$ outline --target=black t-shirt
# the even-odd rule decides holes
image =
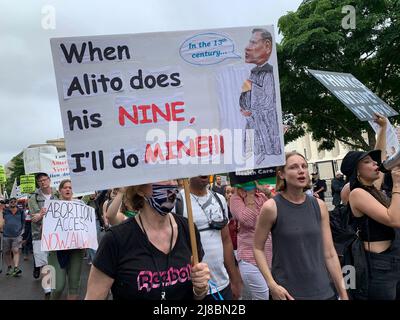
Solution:
[[[224,186],[218,186],[216,183],[212,188],[213,191],[218,193],[225,197],[225,192],[226,188],[225,184]]]
[[[118,225],[111,227],[104,236],[97,251],[93,264],[98,269],[115,280],[111,289],[115,301],[120,299],[129,300],[137,299],[146,300],[160,300],[164,290],[166,300],[193,300],[193,289],[190,276],[191,266],[191,251],[188,222],[186,218],[173,214],[178,227],[178,234],[176,242],[169,256],[159,250],[148,241],[146,236],[134,218],[130,218]],[[200,262],[204,255],[198,230],[195,226],[199,258]],[[158,274],[161,273],[163,287],[160,283]]]
[[[323,190],[322,191],[318,193],[320,199],[323,200],[324,200],[324,195],[327,188],[326,181],[324,180],[318,179],[314,184],[314,186],[313,191],[315,192],[321,188],[322,186],[323,188]]]

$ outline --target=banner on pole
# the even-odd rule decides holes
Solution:
[[[11,198],[16,198],[18,199],[22,197],[22,194],[20,190],[20,186],[17,185],[17,179],[15,178],[11,192],[10,197]]]
[[[95,190],[201,175],[275,166],[284,164],[284,145],[277,58],[273,26],[251,27],[199,30],[190,31],[51,39],[51,46],[71,178],[76,191]],[[261,61],[255,57],[255,48],[263,52]]]
[[[25,193],[27,194],[32,193],[34,192],[36,188],[35,179],[35,175],[23,175],[21,176],[20,177],[20,189],[21,193]]]
[[[0,165],[0,184],[4,184],[6,182],[6,178],[4,166],[2,165]]]
[[[26,149],[24,153],[24,161],[25,173],[29,174],[34,173],[43,172],[48,174],[51,180],[51,187],[57,188],[61,181],[65,179],[70,179],[70,175],[67,158],[66,152],[52,153],[48,153],[38,152],[41,150],[34,150]]]

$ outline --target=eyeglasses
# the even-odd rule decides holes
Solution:
[[[42,183],[47,181],[50,179],[48,178],[44,178],[46,179],[42,179],[37,181],[38,183]]]

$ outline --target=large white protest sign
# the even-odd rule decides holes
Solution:
[[[103,189],[117,186],[139,184],[170,179],[280,165],[284,163],[284,146],[277,60],[273,26],[266,26],[252,34],[253,27],[233,28],[190,31],[51,39],[51,45],[63,126],[72,181],[76,191]],[[267,60],[262,63],[256,62],[251,57],[256,46],[261,46]]]
[[[43,172],[41,163],[40,154],[44,153],[49,154],[55,154],[58,152],[56,147],[52,145],[43,145],[45,146],[33,147],[25,148],[23,152],[24,169],[26,174],[41,172]]]
[[[66,152],[52,153],[40,152],[40,150],[35,148],[36,149],[26,149],[24,152],[24,161],[25,173],[28,174],[42,172],[44,172],[48,174],[51,180],[51,186],[57,188],[61,181],[65,179],[70,179],[70,175]]]
[[[91,207],[84,204],[83,202],[73,201],[48,200],[44,203],[47,211],[43,221],[41,248],[42,251],[53,251],[75,249],[91,248],[96,250],[98,246],[97,237],[95,210]]]

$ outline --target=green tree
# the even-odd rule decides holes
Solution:
[[[17,183],[19,182],[19,178],[20,176],[25,174],[23,157],[21,153],[20,155],[15,156],[11,161],[12,163],[11,174],[6,183],[6,188],[8,195],[10,195],[15,178],[17,178]]]
[[[307,73],[306,68],[321,70],[351,73],[398,112],[400,97],[400,26],[399,22],[400,10],[400,0],[309,0],[303,2],[296,12],[291,12],[280,18],[278,25],[283,38],[278,50],[282,105],[283,113],[294,113],[296,125],[291,126],[284,138],[288,143],[303,135],[307,131],[311,132],[313,139],[320,143],[319,150],[329,150],[333,148],[336,139],[354,148],[369,149],[375,144],[375,133],[367,122],[361,122],[335,97],[331,95],[317,80]],[[353,5],[356,10],[356,29],[346,29],[342,28],[342,19],[347,15],[341,11],[345,5]],[[369,143],[361,135],[367,131]]]

